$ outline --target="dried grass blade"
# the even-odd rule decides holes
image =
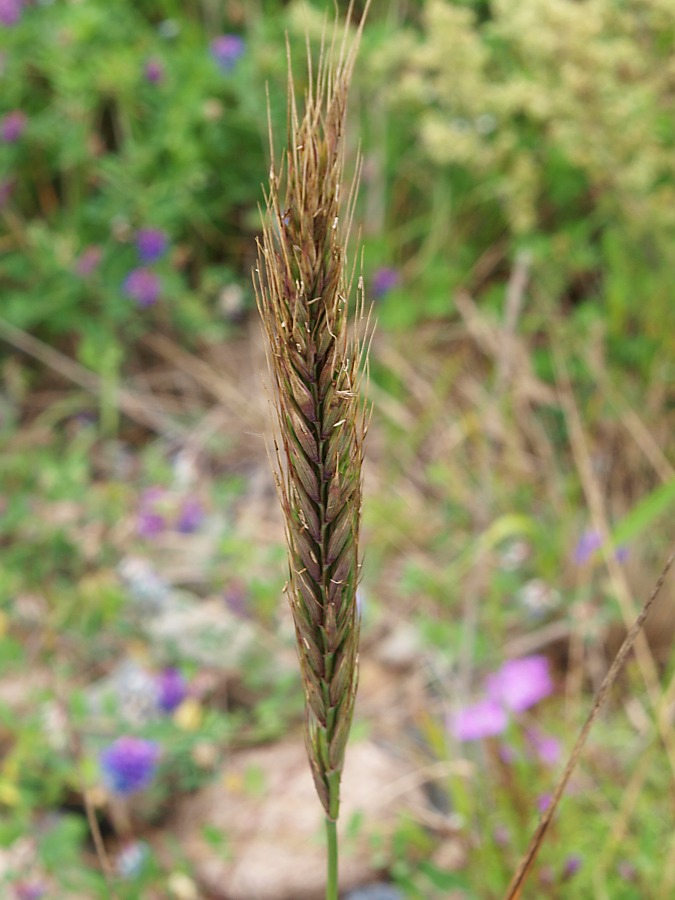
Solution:
[[[675,550],[667,560],[661,573],[649,597],[644,604],[637,618],[629,630],[619,650],[596,695],[595,700],[560,779],[533,835],[529,845],[504,896],[504,900],[519,900],[526,880],[535,862],[541,845],[573,771],[577,763],[591,728],[607,698],[610,690],[624,664],[665,581],[667,575],[675,559]]]

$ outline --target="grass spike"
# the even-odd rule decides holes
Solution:
[[[287,143],[278,172],[272,157],[254,285],[267,343],[267,355],[273,382],[273,399],[280,439],[275,445],[278,466],[277,479],[289,553],[289,592],[305,694],[307,750],[313,777],[329,825],[329,897],[337,896],[337,856],[335,826],[339,811],[340,782],[357,687],[359,621],[355,596],[359,574],[359,535],[366,412],[359,391],[369,342],[353,335],[347,319],[356,264],[347,272],[347,251],[360,171],[359,161],[344,204],[343,182],[347,96],[365,15],[355,33],[350,27],[353,8],[352,0],[340,40],[337,25],[328,44],[324,34],[316,70],[312,64],[308,38],[308,83],[301,117],[292,78],[290,47],[287,40],[288,86]],[[363,279],[358,277],[355,308],[358,328],[370,325],[364,312]],[[275,144],[270,132],[270,153]]]

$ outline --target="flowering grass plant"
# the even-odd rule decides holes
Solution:
[[[346,204],[342,201],[347,96],[361,30],[347,48],[347,30],[340,46],[323,46],[315,79],[311,67],[303,116],[298,113],[290,70],[288,141],[279,175],[272,164],[263,236],[256,275],[258,304],[268,342],[268,357],[274,380],[274,396],[281,442],[278,481],[289,552],[289,597],[294,619],[305,695],[307,750],[316,788],[325,812],[328,841],[327,900],[335,900],[338,891],[336,826],[340,804],[340,782],[356,694],[359,627],[356,594],[360,567],[358,547],[361,506],[361,473],[366,426],[360,393],[363,346],[348,335],[350,282],[346,254],[357,181],[353,181]],[[362,315],[362,285],[359,279],[360,299],[356,315]],[[345,28],[350,28],[351,4]]]

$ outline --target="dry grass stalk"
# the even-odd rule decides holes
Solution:
[[[577,764],[589,733],[619,674],[643,629],[644,624],[665,581],[667,575],[675,560],[675,550],[668,558],[657,580],[653,589],[627,634],[599,688],[590,711],[581,730],[573,749],[545,810],[504,896],[504,900],[520,900],[525,882],[533,867],[539,851],[572,774]]]
[[[258,305],[266,333],[280,438],[278,482],[288,542],[290,570],[288,589],[294,620],[306,699],[307,748],[316,787],[328,819],[335,822],[339,809],[339,786],[357,686],[359,620],[356,605],[363,443],[366,427],[360,389],[364,344],[352,336],[348,325],[348,308],[354,273],[347,275],[346,250],[358,178],[354,176],[346,203],[342,203],[346,101],[360,30],[350,43],[347,24],[340,46],[323,47],[315,77],[309,62],[309,83],[302,120],[298,113],[289,62],[288,144],[278,173],[272,162],[263,234],[254,278]],[[356,316],[363,317],[363,288],[359,278]]]

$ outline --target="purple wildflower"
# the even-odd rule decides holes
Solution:
[[[144,76],[147,81],[152,84],[158,84],[163,82],[165,78],[165,69],[163,64],[158,58],[151,58],[146,61],[144,68]]]
[[[637,877],[637,870],[633,863],[628,860],[621,860],[616,867],[617,873],[622,880],[627,881],[635,881]]]
[[[522,712],[553,693],[553,684],[550,676],[548,660],[541,654],[514,660],[507,661],[497,672],[487,677],[486,684],[489,697],[494,701],[500,703],[513,712]]]
[[[493,835],[494,843],[499,847],[506,847],[510,845],[512,839],[508,828],[504,824],[499,824],[494,828]]]
[[[510,765],[516,762],[518,758],[518,754],[513,746],[507,743],[501,743],[498,750],[499,758],[506,765]]]
[[[104,750],[99,757],[105,785],[112,793],[124,796],[132,794],[147,787],[153,779],[160,754],[160,748],[156,742],[131,736],[122,736]]]
[[[143,492],[139,507],[137,523],[137,531],[140,536],[146,538],[153,538],[162,533],[166,528],[167,523],[164,515],[158,510],[157,505],[163,497],[165,491],[160,487],[153,487]]]
[[[44,882],[35,879],[25,880],[15,884],[14,888],[16,900],[40,900],[46,895],[47,887]]]
[[[228,72],[232,70],[238,60],[243,54],[245,50],[245,45],[244,41],[240,36],[232,34],[227,34],[215,38],[210,45],[210,51],[212,56],[222,71]]]
[[[160,709],[166,713],[171,713],[184,701],[187,695],[187,684],[183,675],[177,668],[167,668],[161,673],[157,679],[157,702]]]
[[[153,272],[142,266],[131,271],[127,276],[123,284],[123,291],[141,307],[148,307],[153,305],[158,299],[161,289],[161,283],[159,277]]]
[[[27,116],[22,110],[15,110],[6,114],[0,121],[0,139],[6,143],[14,143],[18,141],[24,132],[27,122]]]
[[[389,267],[384,267],[377,270],[372,277],[371,284],[372,294],[375,299],[380,299],[397,286],[400,282],[400,277],[399,273],[396,269]]]
[[[627,561],[629,554],[629,549],[624,545],[620,545],[615,552],[615,558],[619,563],[623,563]]]
[[[581,566],[587,563],[602,544],[601,536],[595,531],[591,530],[583,533],[576,546],[573,555],[573,559],[576,565]]]
[[[8,203],[14,191],[16,184],[14,180],[10,178],[6,179],[0,180],[0,210],[2,210]]]
[[[0,0],[0,24],[9,27],[16,24],[20,20],[22,11],[22,0]]]
[[[137,522],[137,531],[140,536],[146,538],[154,538],[166,530],[166,521],[163,515],[151,510],[140,510]]]
[[[561,748],[559,742],[554,738],[541,733],[535,729],[532,729],[527,732],[527,736],[532,746],[540,760],[546,765],[553,766],[559,762],[561,754]]]
[[[552,799],[552,793],[548,792],[539,796],[536,803],[538,811],[542,814],[547,810],[550,803]]]
[[[223,598],[225,605],[233,614],[242,618],[250,618],[250,614],[247,603],[248,597],[246,589],[243,583],[239,581],[232,581],[225,590]]]
[[[508,723],[508,717],[506,712],[500,704],[491,699],[486,699],[471,706],[465,707],[457,711],[452,718],[451,730],[458,741],[471,741],[498,735],[506,730]]]
[[[201,502],[195,497],[187,497],[182,503],[176,525],[176,530],[181,533],[187,534],[195,532],[199,529],[204,517],[204,512]]]
[[[94,270],[98,267],[102,257],[102,253],[101,248],[95,245],[90,245],[84,250],[75,263],[75,270],[76,274],[84,278],[92,274]]]
[[[538,875],[539,884],[546,889],[551,888],[555,883],[555,875],[553,867],[550,865],[544,865],[540,867]]]
[[[158,503],[165,497],[166,491],[162,486],[154,485],[144,490],[141,496],[141,504],[150,505]]]
[[[139,257],[142,263],[146,264],[154,262],[163,256],[166,251],[168,245],[167,236],[162,230],[153,228],[145,228],[138,231],[136,237],[136,246]]]
[[[571,879],[580,869],[583,863],[583,858],[577,854],[572,854],[567,859],[563,868],[562,879],[564,881]]]

